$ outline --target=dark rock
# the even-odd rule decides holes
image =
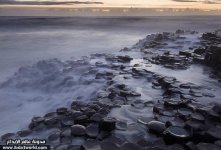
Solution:
[[[111,136],[111,132],[107,131],[100,131],[97,137],[97,139],[102,141],[103,140]]]
[[[118,145],[119,146],[120,146],[125,142],[123,140],[119,138],[114,136],[110,136],[110,137],[104,139],[103,141],[106,142],[112,142]]]
[[[100,122],[99,125],[99,129],[105,131],[109,131],[109,132],[115,129],[116,119],[115,118],[105,117],[107,118],[103,118]]]
[[[83,112],[79,111],[77,111],[73,110],[72,112],[72,116],[74,120],[75,119],[78,117],[83,115]]]
[[[81,146],[77,145],[69,145],[67,148],[67,150],[81,150]]]
[[[191,120],[200,121],[200,122],[204,122],[205,120],[204,116],[199,113],[194,113],[192,114],[191,115]]]
[[[94,140],[88,140],[84,142],[81,146],[82,150],[101,150],[101,148],[99,142],[100,141]]]
[[[66,117],[61,120],[61,125],[64,127],[69,127],[73,125],[74,124],[74,120],[73,119],[69,117]]]
[[[165,123],[158,121],[150,121],[147,125],[148,128],[150,132],[152,132],[158,134],[162,134],[166,128],[165,125]]]
[[[191,118],[190,117],[193,112],[192,111],[192,110],[185,108],[180,108],[182,109],[178,109],[177,114],[178,114],[180,118],[185,119]]]
[[[220,150],[220,147],[217,146],[213,144],[207,143],[201,143],[197,144],[196,150],[197,149],[198,150]]]
[[[57,146],[53,149],[56,150],[67,150],[68,146],[69,145],[63,144]]]
[[[63,107],[62,108],[58,108],[56,111],[58,115],[63,115],[67,113],[67,108]]]
[[[50,128],[53,127],[58,127],[59,125],[59,121],[57,116],[49,116],[45,118],[44,121],[45,125]]]
[[[194,131],[200,131],[204,130],[205,127],[204,124],[200,123],[202,122],[192,120],[188,120],[190,121],[187,121],[185,126],[188,128],[193,130]]]
[[[221,140],[221,129],[216,127],[212,127],[214,128],[210,128],[206,133],[206,137],[210,139],[211,139],[211,141]]]
[[[18,131],[17,134],[21,137],[25,137],[31,134],[32,132],[32,131],[28,129],[26,130]]]
[[[71,127],[71,134],[74,136],[82,136],[86,134],[86,128],[84,126],[77,124],[72,126]]]
[[[175,108],[179,108],[183,105],[182,101],[175,100],[169,99],[168,99],[164,101],[164,106],[167,107]]]
[[[62,137],[71,137],[72,133],[71,134],[71,130],[72,129],[68,128],[64,130],[60,133],[61,138]]]
[[[191,57],[192,55],[191,51],[187,51],[189,50],[185,51],[179,51],[179,55],[183,55],[187,57]]]
[[[185,129],[185,128],[175,126],[171,126],[167,128],[164,133],[165,137],[165,141],[168,143],[176,143],[177,141],[181,141],[186,140],[192,136],[191,132],[190,131]]]
[[[166,122],[166,126],[169,126],[167,127],[171,126],[184,127],[185,126],[185,122],[182,120],[178,118],[174,118],[176,119]]]
[[[206,49],[204,48],[198,48],[194,50],[194,53],[201,55],[205,53],[206,51]]]
[[[56,145],[60,143],[60,133],[58,132],[54,133],[53,133],[48,136],[48,140],[51,145]]]
[[[112,142],[101,142],[100,145],[102,150],[121,150],[121,147],[118,145]]]
[[[90,122],[88,116],[86,115],[82,115],[80,116],[79,116],[74,119],[74,123],[77,124],[84,124]]]
[[[91,124],[86,127],[86,132],[87,136],[88,136],[92,138],[96,138],[97,137],[99,132],[98,129],[98,125],[94,124]]]
[[[165,109],[165,108],[163,104],[159,103],[158,103],[156,104],[155,104],[153,108],[153,112],[157,113],[161,113],[159,112]]]
[[[122,150],[141,150],[141,149],[137,144],[129,143],[124,143],[121,147]]]
[[[4,141],[8,139],[13,139],[11,138],[17,135],[14,133],[7,133],[1,136],[1,141]]]
[[[119,62],[129,62],[134,59],[127,55],[124,56],[117,56]]]
[[[99,113],[96,113],[90,117],[90,120],[96,122],[100,122],[104,117],[105,116]]]
[[[185,148],[188,150],[195,150],[196,148],[195,144],[192,142],[188,142],[185,144]]]
[[[217,140],[219,141],[215,141],[214,144],[221,147],[221,140]]]
[[[213,110],[214,111],[219,114],[221,115],[221,104],[214,104],[216,105],[212,107],[214,108],[212,108]]]
[[[128,128],[127,123],[128,122],[122,121],[117,121],[116,124],[116,129],[119,130],[127,130],[127,126]]]
[[[72,137],[66,136],[60,138],[60,142],[63,144],[68,144],[68,145],[72,143]]]

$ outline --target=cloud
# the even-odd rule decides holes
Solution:
[[[85,2],[77,1],[37,1],[33,0],[29,1],[25,1],[9,0],[0,0],[0,5],[66,5],[81,4],[103,4],[102,2],[98,2],[84,1]]]
[[[178,2],[199,2],[207,4],[221,4],[221,0],[173,0],[171,1]]]
[[[171,1],[180,2],[199,2],[196,0],[173,0]]]

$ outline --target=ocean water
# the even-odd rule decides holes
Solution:
[[[128,17],[86,18],[88,17],[80,18],[76,17],[72,18],[44,17],[1,17],[0,20],[0,109],[1,120],[0,125],[0,135],[9,132],[14,132],[27,127],[28,124],[33,116],[40,115],[52,111],[58,107],[70,105],[71,101],[76,99],[89,100],[95,96],[97,91],[106,85],[104,82],[93,82],[93,76],[87,72],[91,69],[89,60],[85,57],[82,62],[74,61],[84,56],[97,53],[114,53],[125,47],[130,47],[136,43],[139,39],[143,39],[147,34],[162,32],[173,32],[178,29],[191,30],[202,32],[213,31],[221,28],[221,17],[217,16],[193,16],[191,17]],[[155,70],[159,70],[157,67]]]

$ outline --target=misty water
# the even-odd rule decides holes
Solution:
[[[201,32],[213,31],[221,28],[221,21],[220,17],[202,16],[196,16],[192,17],[142,17],[133,18],[129,17],[119,18],[121,17],[107,18],[79,18],[77,17],[73,18],[21,17],[0,17],[0,82],[2,82],[0,92],[0,112],[1,118],[0,129],[0,136],[4,133],[17,131],[26,127],[34,115],[41,115],[62,106],[68,106],[75,99],[89,100],[94,96],[96,92],[105,85],[101,82],[97,83],[90,80],[92,77],[88,76],[83,79],[81,75],[87,71],[90,66],[83,63],[81,67],[76,67],[74,61],[82,56],[86,56],[97,53],[115,53],[125,47],[130,47],[135,44],[138,40],[144,38],[147,34],[162,32],[173,32],[177,29],[194,30]],[[197,80],[198,83],[208,79],[206,75],[201,75],[202,80]],[[74,84],[65,84],[62,82],[68,79]],[[157,68],[152,68],[159,72],[168,71]],[[202,73],[202,69],[199,69],[198,75]],[[178,72],[177,77],[182,78]],[[91,81],[89,85],[84,83]],[[70,70],[67,72],[64,70]],[[87,94],[84,93],[86,90]]]

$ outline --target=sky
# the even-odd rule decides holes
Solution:
[[[0,15],[12,15],[17,14],[16,11],[22,15],[23,14],[27,14],[31,12],[32,10],[35,11],[43,11],[56,8],[105,8],[109,7],[114,8],[161,8],[165,9],[168,8],[180,9],[184,9],[191,8],[189,9],[211,10],[218,10],[218,13],[221,13],[221,0],[0,0]]]

